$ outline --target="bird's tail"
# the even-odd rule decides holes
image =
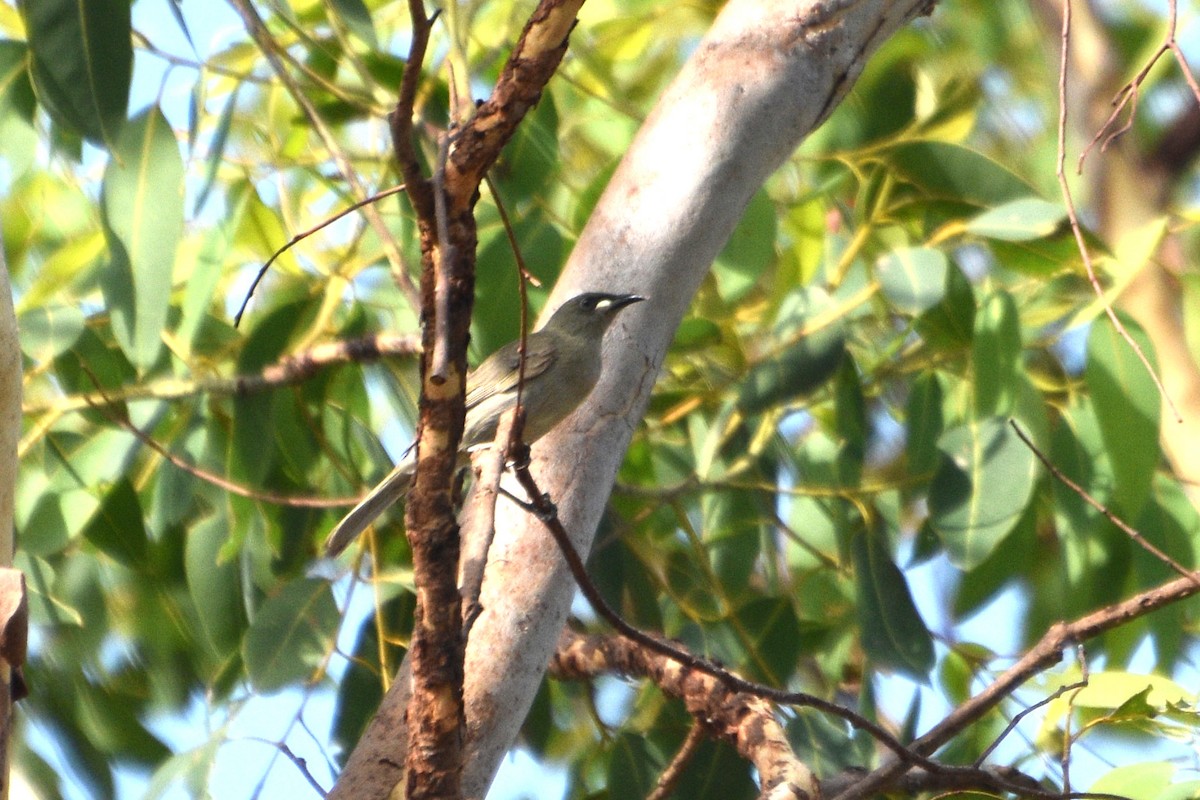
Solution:
[[[412,459],[404,458],[385,479],[381,482],[335,526],[324,543],[324,549],[327,557],[336,557],[350,544],[384,511],[404,496],[411,480],[415,464]]]

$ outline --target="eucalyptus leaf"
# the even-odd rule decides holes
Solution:
[[[268,693],[280,690],[292,683],[306,681],[312,677],[331,645],[329,638],[336,630],[339,614],[327,581],[304,578],[287,583],[258,609],[243,641],[242,653],[250,680],[259,692]]]
[[[133,63],[130,3],[124,0],[23,0],[18,4],[25,20],[32,57],[32,76],[39,99],[57,125],[65,127],[98,145],[112,147],[116,144],[125,118],[132,76]]]
[[[1128,518],[1136,517],[1148,495],[1154,472],[1161,459],[1158,439],[1160,407],[1159,394],[1149,370],[1157,370],[1153,347],[1141,327],[1128,318],[1122,320],[1128,334],[1150,361],[1149,369],[1141,362],[1133,348],[1121,335],[1106,317],[1094,322],[1089,334],[1085,376],[1094,401],[1094,408],[1116,480],[1113,501]]]
[[[712,265],[719,293],[728,302],[734,302],[745,296],[755,284],[774,257],[777,210],[765,191],[758,191],[751,200],[725,246]]]
[[[940,303],[946,292],[946,273],[949,268],[949,262],[940,250],[926,247],[906,247],[892,250],[877,264],[875,272],[884,294],[896,309],[904,313],[916,315]]]
[[[926,682],[935,662],[932,639],[914,603],[905,577],[892,560],[882,531],[863,528],[854,538],[853,552],[857,593],[857,611],[864,650],[874,663],[881,667],[900,671],[919,681]]]
[[[993,417],[980,420],[973,420],[946,431],[938,442],[944,456],[930,486],[929,501],[931,520],[951,559],[960,568],[969,569],[982,563],[1019,521],[1031,499],[1038,468],[1037,458],[1011,428],[1006,419]]]
[[[971,220],[966,227],[968,231],[980,236],[1014,242],[1043,238],[1054,233],[1066,217],[1066,211],[1060,203],[1053,203],[1037,197],[1029,197],[1008,202],[989,209]]]
[[[137,116],[124,126],[105,172],[103,194],[105,228],[112,258],[103,288],[113,316],[113,330],[130,361],[145,371],[155,362],[162,347],[162,336],[166,325],[176,247],[183,232],[183,164],[172,129],[157,106]]]

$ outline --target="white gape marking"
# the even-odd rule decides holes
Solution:
[[[601,310],[606,309],[612,305],[612,301],[608,299],[602,299],[596,303],[596,310]]]

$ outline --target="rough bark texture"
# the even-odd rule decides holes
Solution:
[[[452,487],[463,426],[466,353],[473,300],[477,232],[473,211],[480,182],[526,113],[534,105],[562,57],[580,0],[543,0],[532,15],[489,100],[467,121],[451,132],[442,153],[445,171],[433,179],[422,176],[413,139],[412,107],[430,29],[421,0],[409,0],[415,35],[392,121],[393,146],[418,222],[422,254],[421,303],[423,321],[417,467],[406,510],[406,531],[412,550],[417,599],[411,652],[376,717],[351,756],[330,797],[383,798],[391,796],[452,798],[461,796],[464,730],[462,613],[457,583],[460,543]]]
[[[474,253],[475,223],[469,209],[454,215],[447,225],[451,247],[439,242],[421,280],[422,309],[434,309],[437,291],[448,292],[446,325],[423,325],[422,384],[419,425],[418,466],[406,511],[406,532],[411,545],[416,593],[414,632],[410,653],[412,677],[410,700],[406,717],[410,747],[406,756],[406,798],[451,798],[461,796],[462,741],[465,722],[462,697],[463,663],[460,605],[455,578],[460,550],[452,487],[464,419],[463,395],[466,371],[466,352],[473,295],[473,270],[459,259],[448,258],[446,253]],[[439,376],[431,365],[438,334],[447,335],[448,368]]]
[[[536,447],[534,470],[542,487],[551,494],[580,552],[587,552],[628,441],[645,408],[663,356],[694,293],[755,192],[807,134],[823,120],[851,87],[870,54],[897,29],[932,7],[928,0],[815,2],[732,0],[647,120],[594,211],[548,304],[548,311],[580,291],[592,289],[640,293],[650,299],[619,319],[608,336],[604,376],[589,401]],[[500,501],[482,597],[483,611],[468,642],[466,699],[469,734],[464,790],[468,797],[483,797],[501,758],[512,745],[542,677],[569,608],[574,589],[551,538],[512,504]]]
[[[816,777],[794,754],[783,725],[778,722],[772,703],[753,695],[730,691],[719,679],[687,668],[662,655],[650,652],[627,639],[616,637],[587,637],[567,631],[562,635],[550,669],[560,679],[587,680],[615,672],[635,678],[648,678],[665,693],[683,700],[689,713],[703,725],[708,734],[729,744],[758,771],[762,795],[777,800],[819,800],[821,793]]]

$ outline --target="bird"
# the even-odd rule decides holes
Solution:
[[[525,412],[524,440],[529,444],[537,441],[577,408],[592,391],[602,372],[602,338],[620,310],[645,299],[640,295],[587,292],[574,296],[558,308],[542,328],[526,336],[524,381],[520,399]],[[501,416],[517,404],[520,340],[503,345],[467,376],[466,413],[459,453],[462,460],[473,451],[493,443]],[[413,476],[416,463],[415,447],[410,447],[388,475],[332,529],[323,546],[327,557],[336,557],[382,513],[404,495]]]

